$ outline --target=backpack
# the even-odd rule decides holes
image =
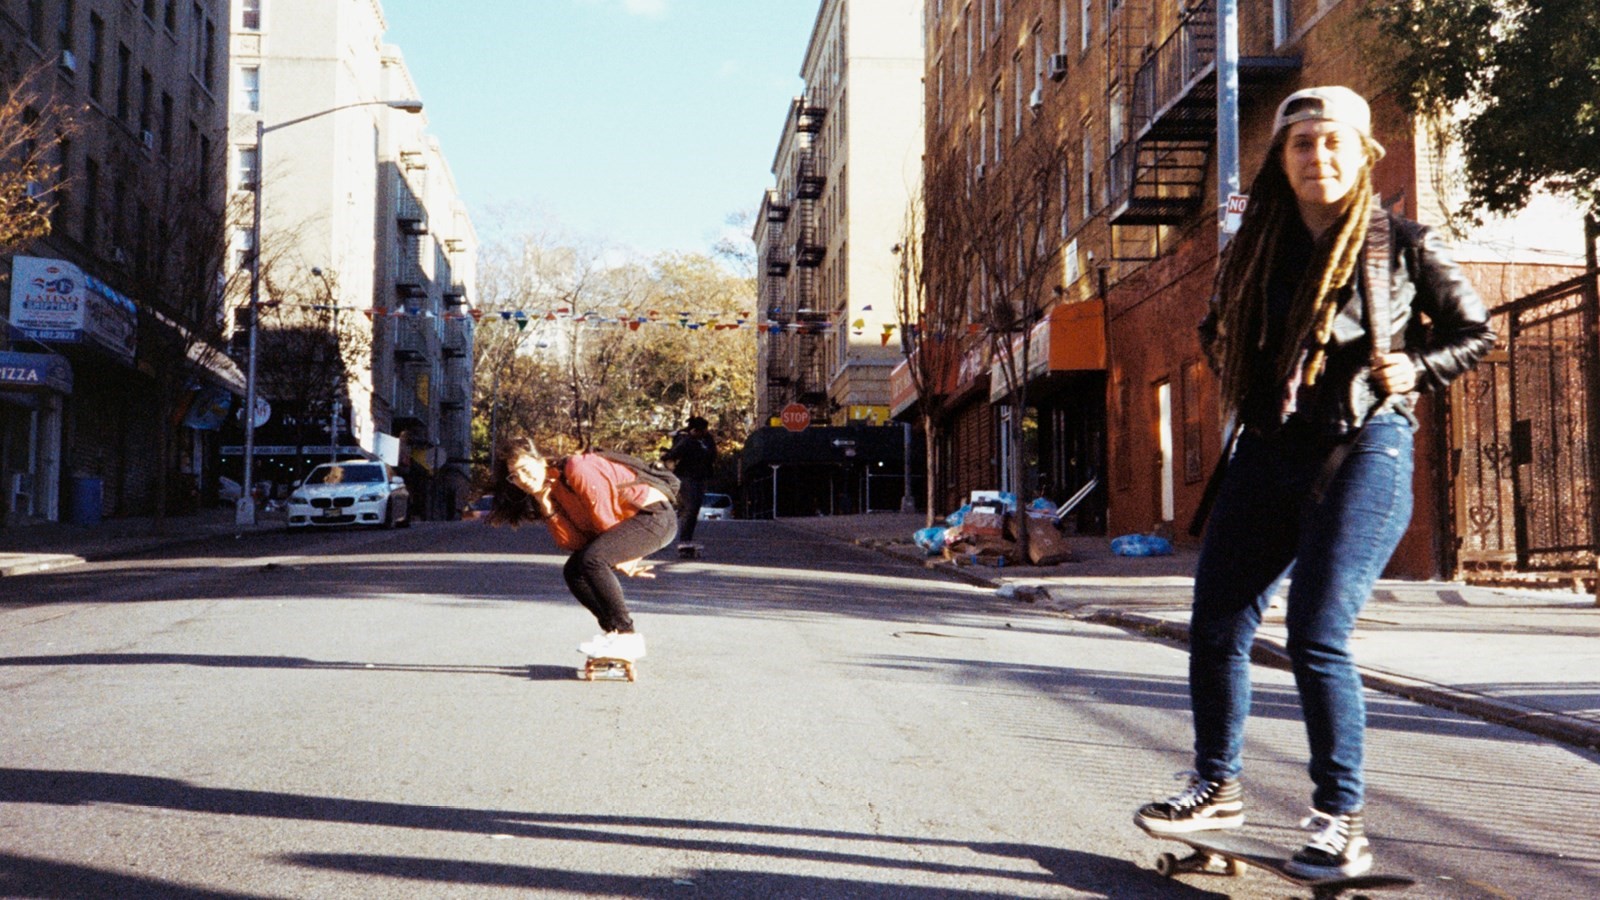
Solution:
[[[681,483],[676,474],[659,462],[649,462],[622,452],[595,449],[591,452],[603,458],[628,468],[634,472],[636,480],[623,486],[629,486],[633,484],[643,484],[657,489],[667,496],[670,502],[675,508],[680,506],[680,495]]]

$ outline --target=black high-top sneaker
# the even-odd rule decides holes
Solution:
[[[1185,773],[1189,780],[1185,789],[1174,797],[1144,805],[1136,812],[1135,823],[1148,831],[1158,833],[1181,833],[1238,828],[1244,824],[1242,796],[1242,787],[1238,779],[1228,779],[1221,782],[1211,782],[1194,773]]]
[[[1361,812],[1337,815],[1328,814],[1313,810],[1313,815],[1302,821],[1302,827],[1316,831],[1308,842],[1285,866],[1285,870],[1302,877],[1320,879],[1358,876],[1370,871],[1373,865],[1373,855],[1364,833],[1363,817]]]

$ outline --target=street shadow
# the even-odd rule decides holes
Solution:
[[[177,779],[129,774],[65,770],[0,768],[0,802],[63,806],[112,805],[237,817],[249,817],[602,845],[612,847],[767,858],[941,876],[999,879],[1049,885],[1122,897],[1171,896],[1170,887],[1140,875],[1127,860],[1057,848],[765,824],[673,818],[462,808],[199,786]],[[617,895],[663,896],[682,886],[677,879],[641,878],[451,860],[374,855],[303,853],[279,857],[294,865],[424,881],[586,891]],[[735,870],[709,870],[687,877],[696,894],[719,897],[886,896],[917,898],[977,896],[972,892],[902,886],[897,876],[857,881]],[[26,859],[1,857],[2,887],[34,882],[38,889],[20,896],[56,897],[63,884],[103,884],[104,889],[70,896],[117,896],[230,897],[243,895],[159,891],[160,883],[121,883],[107,873]],[[898,858],[853,848],[874,847],[971,850],[980,860],[969,864]],[[983,855],[1036,861],[1038,872],[982,865]],[[808,839],[810,846],[783,845],[777,838]],[[842,841],[848,849],[824,849],[818,841]],[[1149,891],[1127,892],[1144,880]]]
[[[273,895],[253,894],[197,888],[169,881],[57,861],[0,853],[0,895],[15,898],[71,898],[75,900],[124,900],[128,898],[159,898],[163,900],[274,900]]]
[[[661,897],[679,895],[736,900],[751,898],[889,898],[893,900],[931,900],[996,896],[992,892],[908,885],[886,880],[833,878],[742,869],[705,869],[683,872],[671,877],[650,876],[636,877],[529,866],[403,856],[310,853],[279,856],[280,860],[303,867],[439,884],[470,885],[618,897]],[[1017,849],[1003,845],[971,845],[976,852],[1033,859],[1064,889],[1132,899],[1177,897],[1218,898],[1225,896],[1149,876],[1140,877],[1122,860],[1064,850]]]
[[[170,665],[219,668],[395,672],[436,674],[490,675],[553,680],[557,671],[570,678],[574,670],[570,667],[540,666],[452,665],[328,661],[297,657],[160,653],[86,653],[36,656],[0,657],[0,667],[111,666]]]

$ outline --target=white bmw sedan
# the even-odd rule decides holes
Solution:
[[[319,465],[313,469],[291,494],[288,501],[288,524],[290,528],[341,525],[410,526],[409,493],[403,480],[381,461],[347,460]]]

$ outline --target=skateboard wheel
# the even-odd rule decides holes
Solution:
[[[1171,878],[1177,874],[1178,868],[1177,864],[1178,860],[1174,853],[1163,853],[1158,856],[1155,865],[1156,872],[1164,877]]]

